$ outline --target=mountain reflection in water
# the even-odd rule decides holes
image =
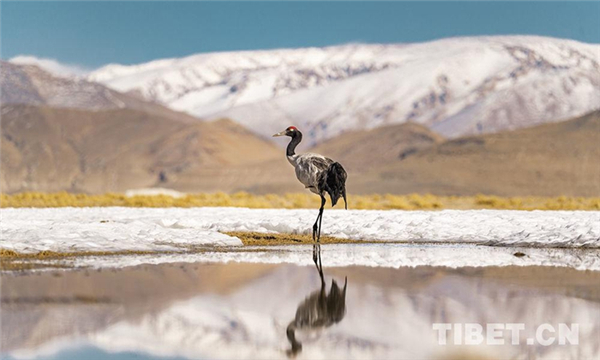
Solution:
[[[393,268],[355,266],[327,267],[337,253],[323,245],[312,249],[317,263],[306,259],[309,265],[230,263],[226,264],[182,263],[138,266],[120,269],[2,273],[0,357],[10,359],[65,359],[88,358],[87,354],[94,354],[93,358],[262,359],[383,359],[509,358],[514,359],[585,359],[600,358],[600,272],[551,267],[523,267],[519,266],[456,268],[422,266]],[[443,346],[438,343],[438,333],[431,328],[433,323],[522,323],[526,326],[519,345],[512,346],[509,332],[505,337],[506,344],[498,346]],[[539,324],[579,323],[579,345],[527,345],[526,340]],[[311,257],[309,248],[294,255]],[[371,253],[364,256],[378,257],[380,253]]]

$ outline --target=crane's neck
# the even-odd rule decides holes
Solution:
[[[294,156],[295,154],[295,150],[298,144],[301,142],[302,138],[302,134],[300,131],[296,130],[292,132],[294,134],[290,137],[292,138],[290,142],[287,147],[286,154],[289,158],[289,156]]]

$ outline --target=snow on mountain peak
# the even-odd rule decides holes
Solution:
[[[72,78],[87,76],[90,72],[90,70],[80,65],[66,64],[61,63],[57,60],[26,55],[22,55],[11,58],[8,62],[19,65],[33,65],[51,73],[56,76]]]
[[[409,121],[419,122],[449,137],[529,126],[544,122],[557,121],[600,108],[600,45],[534,36],[490,36],[482,37],[451,38],[416,44],[352,44],[330,47],[211,53],[194,55],[183,58],[158,60],[143,64],[127,66],[112,64],[92,72],[88,79],[100,82],[118,91],[137,93],[145,98],[202,118],[210,119],[229,117],[264,136],[294,123],[305,132],[310,142],[315,143],[346,131]]]

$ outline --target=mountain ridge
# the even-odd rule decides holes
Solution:
[[[65,108],[81,109],[95,111],[102,110],[123,109],[128,108],[162,115],[178,121],[196,122],[199,120],[187,114],[174,111],[157,103],[147,101],[136,96],[121,93],[113,90],[99,83],[91,82],[83,78],[74,76],[66,76],[52,73],[43,69],[39,66],[30,64],[22,65],[0,60],[0,101],[2,105],[19,104]]]
[[[314,145],[344,132],[409,121],[420,123],[447,137],[508,130],[563,120],[584,114],[600,107],[599,45],[582,43],[572,40],[530,36],[489,36],[452,38],[412,44],[354,44],[320,48],[285,49],[199,54],[177,59],[166,59],[130,66],[111,65],[94,71],[89,78],[124,92],[133,91],[144,98],[162,103],[174,109],[209,119],[228,117],[265,137],[292,124],[304,130],[308,142]]]

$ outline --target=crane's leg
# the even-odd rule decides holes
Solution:
[[[315,243],[313,246],[313,260],[315,264],[321,280],[322,289],[324,288],[325,284],[323,272],[322,268],[320,244]]]
[[[319,213],[314,225],[313,226],[313,241],[319,242],[320,240],[320,226],[325,203],[326,201],[325,197],[321,194],[321,206],[319,210]]]
[[[325,197],[322,197],[322,202],[320,210],[319,224],[318,228],[317,241],[320,242],[320,237],[321,233],[323,212],[325,203]]]
[[[318,227],[318,222],[320,215],[320,211],[319,214],[313,226],[313,230],[312,234],[313,242],[316,242],[316,238]]]

